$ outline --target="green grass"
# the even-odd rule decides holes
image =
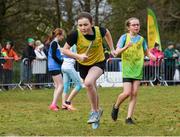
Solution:
[[[128,101],[125,101],[122,105],[120,110],[121,112],[116,122],[112,121],[110,116],[111,108],[119,93],[122,92],[122,88],[100,88],[98,89],[100,97],[100,103],[103,109],[104,109],[104,113],[101,119],[101,124],[99,129],[93,130],[90,125],[86,123],[90,109],[90,106],[87,97],[86,91],[83,88],[74,101],[74,105],[78,110],[74,112],[65,111],[61,110],[58,112],[53,112],[48,110],[48,106],[51,102],[52,98],[53,89],[43,90],[24,91],[16,90],[5,92],[0,92],[0,135],[2,136],[6,135],[7,136],[11,135],[20,136],[18,135],[25,136],[56,136],[54,135],[63,136],[61,135],[68,136],[124,136],[126,135],[131,136],[176,136],[180,135],[180,86],[175,86],[173,87],[140,87],[137,104],[135,111],[134,118],[137,125],[126,125],[124,122],[127,113],[127,109]],[[59,103],[60,106],[60,100]]]

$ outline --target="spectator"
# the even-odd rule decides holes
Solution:
[[[30,81],[32,74],[31,67],[31,63],[36,57],[34,50],[34,39],[32,38],[28,38],[27,40],[28,44],[26,48],[24,49],[22,58],[23,60],[21,66],[22,73],[21,76],[22,76],[21,79],[22,82],[30,82]],[[27,59],[25,62],[24,59]]]
[[[2,75],[3,77],[2,73],[3,75],[3,65],[5,62],[4,56],[3,58],[1,51],[2,50],[2,46],[0,42],[0,92],[2,89],[3,79]]]
[[[169,42],[168,45],[168,46],[165,50],[164,52],[165,62],[164,61],[165,65],[165,82],[166,80],[168,85],[173,85],[173,79],[175,72],[175,60],[178,56],[174,47],[174,43],[173,42]]]
[[[44,44],[42,44],[40,40],[36,40],[35,43],[35,50],[34,50],[36,57],[36,59],[33,63],[33,67],[38,69],[36,69],[37,71],[35,76],[36,80],[36,83],[35,81],[36,85],[36,88],[40,88],[40,85],[38,85],[39,82],[39,84],[45,81],[43,81],[46,71],[46,68],[47,64],[46,66],[47,61],[46,60],[47,58],[43,50],[44,48]]]
[[[7,90],[9,90],[9,84],[12,84],[13,72],[13,60],[17,61],[21,58],[19,57],[18,57],[17,53],[13,50],[13,46],[14,46],[12,41],[7,41],[5,46],[1,51],[4,57],[4,58],[6,61],[3,65],[3,73],[2,73],[4,77],[4,86],[5,84],[4,88]]]
[[[36,59],[42,60],[47,59],[47,57],[44,52],[44,44],[42,44],[40,40],[36,40],[35,45],[35,50],[34,50],[36,57]]]
[[[160,70],[159,72],[160,68],[160,66],[161,62],[164,57],[164,55],[162,51],[160,50],[159,49],[159,44],[157,43],[155,43],[154,48],[153,48],[149,51],[158,59],[155,61],[154,62],[151,58],[149,63],[150,67],[150,75],[151,79],[155,79],[154,83],[153,84],[157,85],[158,83],[158,79],[160,79],[159,76],[160,76],[159,74]]]
[[[180,44],[177,44],[176,46],[175,53],[177,54],[176,63],[175,62],[176,68],[174,78],[175,81],[178,81],[175,83],[180,84]]]
[[[177,55],[176,67],[180,72],[180,44],[177,44],[176,47],[175,52]]]

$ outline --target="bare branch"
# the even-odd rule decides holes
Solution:
[[[180,16],[176,15],[171,12],[170,11],[169,15],[174,18],[176,19],[180,19]]]
[[[13,2],[7,6],[6,5],[6,10],[12,7],[18,3],[22,1],[23,0],[17,0]]]
[[[6,20],[6,19],[17,15],[21,13],[21,11],[17,11],[16,13],[8,15],[9,16],[5,16],[2,18],[0,18],[0,20]]]
[[[78,0],[81,7],[81,9],[84,5],[82,1],[83,0]]]

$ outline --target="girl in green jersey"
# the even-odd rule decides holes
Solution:
[[[113,120],[116,121],[117,119],[120,105],[130,96],[130,100],[129,104],[127,117],[125,121],[128,124],[134,124],[132,117],[134,110],[137,98],[138,89],[140,84],[140,80],[142,79],[143,74],[144,54],[145,54],[150,58],[153,60],[156,60],[155,56],[152,55],[148,50],[146,42],[143,37],[138,34],[140,30],[140,24],[139,19],[133,17],[128,19],[125,23],[126,27],[128,31],[127,33],[121,36],[117,44],[116,53],[116,55],[121,54],[122,58],[122,63],[123,83],[123,91],[118,97],[113,107],[111,115]]]

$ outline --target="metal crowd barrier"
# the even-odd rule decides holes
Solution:
[[[143,74],[143,78],[141,81],[141,83],[148,83],[152,86],[159,84],[167,86],[169,85],[173,85],[178,82],[180,83],[180,63],[178,58],[174,59],[160,59],[156,61],[153,65],[151,64],[149,59],[145,59],[144,61]],[[122,83],[122,76],[121,59],[119,58],[109,58],[106,63],[106,70],[105,75],[106,81],[108,81],[110,83]]]
[[[142,78],[141,83],[145,83],[148,84],[148,82],[151,86],[155,86],[154,85],[153,83],[157,80],[158,76],[157,72],[158,70],[158,66],[154,65],[152,65],[150,64],[150,60],[148,59],[144,59],[143,75],[143,80]],[[159,62],[158,60],[157,62]]]
[[[106,66],[105,73],[107,80],[109,83],[122,83],[122,72],[121,63],[121,59],[119,58],[109,58],[106,62]]]
[[[105,74],[108,82],[113,83],[120,83],[124,82],[122,80],[122,65],[121,58],[109,58],[106,63],[106,72]],[[140,81],[143,83],[147,83],[147,82],[151,84],[153,87],[153,82],[155,81],[157,76],[156,75],[156,67],[153,67],[149,65],[149,60],[145,60],[144,62],[143,73],[143,79]]]
[[[8,88],[13,89],[19,87],[22,91],[25,87],[30,89],[35,88],[51,87],[53,86],[53,82],[50,74],[48,73],[47,68],[47,60],[35,60],[31,61],[28,59],[24,59],[20,62],[21,61],[16,62],[11,58],[8,59],[0,58],[0,88]],[[176,65],[179,64],[178,59],[164,59],[161,61],[160,59],[157,63],[161,65],[151,66],[148,59],[144,61],[143,74],[143,79],[140,81],[143,83],[148,83],[153,86],[157,81],[166,86],[174,84],[176,82],[180,82],[179,66]],[[97,84],[100,86],[106,87],[111,87],[118,86],[122,85],[122,74],[121,59],[119,58],[109,58],[106,62],[106,66],[104,74],[97,80]],[[3,64],[8,60],[13,64],[12,68],[14,69],[8,70],[3,68]]]
[[[20,87],[23,89],[22,87],[25,86],[29,88],[30,89],[32,89],[32,87],[39,88],[41,88],[45,86],[48,87],[52,86],[53,84],[51,76],[48,72],[47,65],[47,60],[40,60],[36,59],[31,61],[28,59],[26,58],[22,60],[21,65],[21,72],[19,86]]]
[[[159,79],[160,82],[164,83],[164,85],[175,85],[177,82],[180,83],[180,65],[179,58],[171,58],[169,59],[165,58],[164,60],[163,58],[161,65],[160,63],[159,71],[158,71],[160,76]]]
[[[3,89],[7,90],[16,88],[20,80],[19,77],[20,76],[19,71],[19,67],[18,67],[20,62],[19,61],[15,62],[13,58],[9,57],[8,58],[0,57],[0,87],[1,91]]]

